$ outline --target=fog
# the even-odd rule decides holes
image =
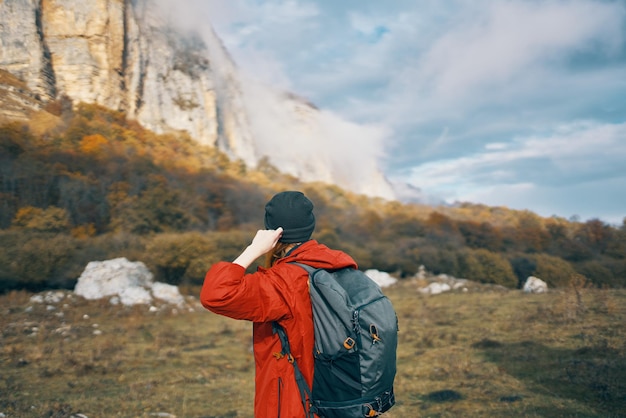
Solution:
[[[352,191],[389,198],[394,198],[390,187],[384,179],[380,167],[385,158],[385,146],[392,139],[392,132],[382,125],[357,123],[345,119],[326,109],[319,109],[296,91],[291,91],[289,82],[282,72],[279,64],[269,56],[254,57],[254,74],[241,68],[223,46],[211,23],[212,19],[229,19],[229,7],[218,2],[158,0],[167,22],[182,32],[199,34],[208,46],[212,70],[218,83],[235,83],[239,88],[256,151],[257,161],[265,157],[282,172],[293,175],[304,181],[321,181],[337,184]]]

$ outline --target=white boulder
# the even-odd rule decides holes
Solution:
[[[74,290],[76,294],[88,299],[92,300],[110,297],[111,303],[116,304],[120,303],[127,306],[139,304],[150,304],[156,298],[168,303],[180,305],[185,302],[177,286],[153,281],[153,275],[142,262],[132,262],[123,257],[104,261],[94,261],[89,263],[79,278]]]
[[[523,291],[526,293],[545,293],[548,291],[548,287],[547,283],[542,280],[538,278],[533,276],[529,276],[526,281],[523,287]]]
[[[153,279],[153,275],[142,262],[132,262],[123,257],[104,261],[93,261],[89,263],[79,278],[74,290],[75,293],[87,299],[93,300],[116,295],[125,289],[135,287],[151,287]]]
[[[375,269],[369,269],[365,271],[365,274],[378,284],[378,286],[382,288],[390,286],[396,283],[397,279],[393,278],[389,273],[380,271]]]

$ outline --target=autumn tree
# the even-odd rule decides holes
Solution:
[[[518,216],[515,231],[516,235],[515,240],[518,248],[526,252],[542,252],[545,248],[549,239],[549,235],[543,226],[539,216],[529,211],[523,211]]]
[[[19,209],[12,223],[13,227],[26,229],[41,232],[60,232],[67,231],[69,227],[69,218],[66,210],[56,207],[49,207],[44,209],[40,208],[27,206]]]
[[[488,222],[482,222],[464,221],[458,223],[458,227],[465,240],[466,245],[472,248],[480,248],[487,249],[491,251],[501,251],[503,248],[503,241],[501,233],[499,229],[495,228]]]

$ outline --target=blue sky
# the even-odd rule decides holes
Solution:
[[[626,3],[622,0],[509,0],[335,1],[188,0],[176,3],[178,8],[194,12],[185,13],[190,25],[209,21],[242,71],[262,81],[299,94],[321,108],[357,124],[381,126],[385,135],[379,161],[388,177],[412,183],[425,193],[448,202],[463,201],[530,210],[544,216],[579,217],[582,221],[593,218],[620,225],[626,214]]]

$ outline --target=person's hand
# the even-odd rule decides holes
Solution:
[[[257,253],[258,251],[259,256],[264,254],[271,250],[275,246],[283,232],[283,228],[279,227],[278,229],[274,230],[258,230],[250,245]]]
[[[249,267],[257,258],[271,250],[275,246],[282,234],[284,228],[280,227],[275,230],[258,230],[250,245],[233,261],[234,264],[238,264],[245,268]]]

